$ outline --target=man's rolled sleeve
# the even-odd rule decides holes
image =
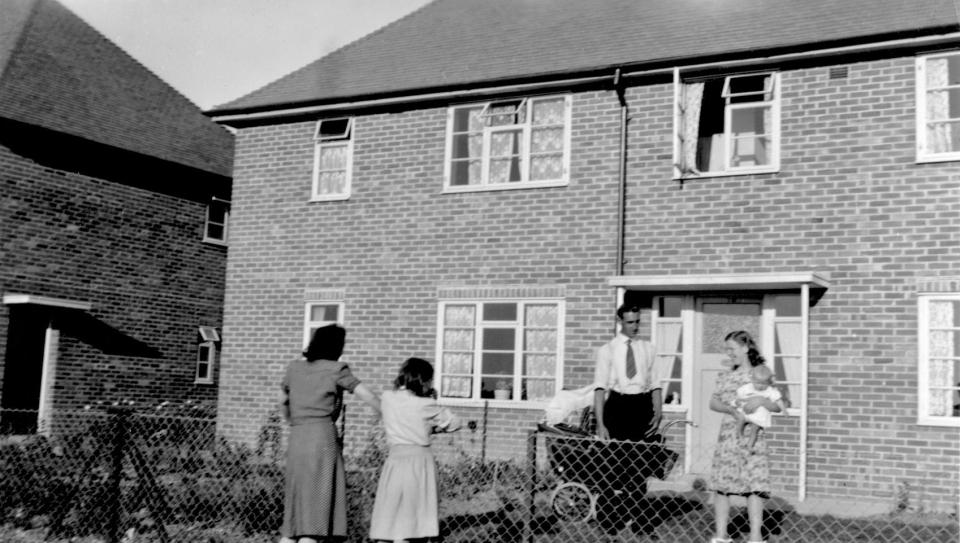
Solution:
[[[606,345],[597,349],[595,369],[594,389],[609,389],[612,372],[612,358]]]

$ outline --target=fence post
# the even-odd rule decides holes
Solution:
[[[533,526],[535,518],[535,497],[537,485],[536,476],[536,461],[537,431],[532,430],[528,432],[527,451],[527,499],[522,538],[520,539],[525,543],[533,543]]]
[[[121,519],[121,486],[123,466],[122,462],[125,448],[127,419],[131,412],[129,408],[118,406],[112,406],[107,409],[108,413],[112,415],[113,425],[112,448],[111,454],[112,464],[108,499],[109,507],[109,514],[107,539],[109,543],[118,543]]]

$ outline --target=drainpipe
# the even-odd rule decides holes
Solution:
[[[620,106],[620,132],[617,219],[616,256],[614,276],[623,276],[624,266],[625,218],[626,192],[626,172],[627,130],[628,112],[625,97],[625,88],[620,68],[618,66],[613,75],[613,83]],[[624,299],[622,287],[618,287],[616,295],[616,303],[618,307]],[[613,334],[617,334],[617,326],[615,322]]]

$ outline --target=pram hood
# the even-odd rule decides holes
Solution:
[[[572,414],[585,408],[590,407],[593,403],[595,385],[591,384],[580,388],[571,390],[562,390],[555,395],[548,403],[545,409],[544,423],[551,425],[555,425],[564,421]]]

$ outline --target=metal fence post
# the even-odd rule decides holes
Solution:
[[[121,519],[121,487],[123,464],[123,458],[125,446],[127,420],[131,412],[129,408],[113,406],[106,411],[112,415],[113,425],[113,433],[111,457],[112,461],[108,500],[109,506],[108,529],[107,538],[109,543],[118,543]]]
[[[536,461],[537,431],[532,430],[528,432],[527,453],[527,496],[523,532],[521,540],[525,543],[532,543],[533,539],[533,526],[535,518],[535,497],[537,485],[536,476]]]

